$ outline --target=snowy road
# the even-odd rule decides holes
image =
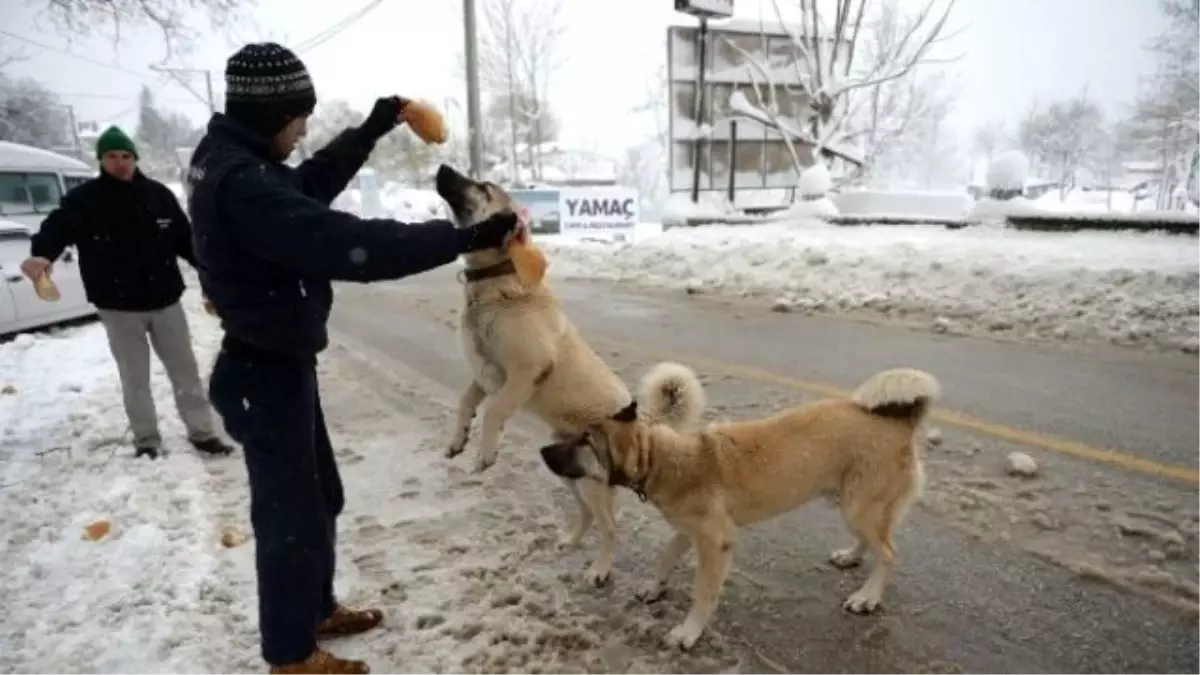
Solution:
[[[899,536],[902,564],[886,613],[872,620],[842,615],[837,604],[859,579],[830,570],[822,560],[844,538],[838,516],[821,504],[758,527],[744,537],[715,627],[720,638],[689,658],[710,658],[714,667],[798,671],[1179,671],[1196,669],[1196,362],[1189,356],[1136,354],[1127,350],[1051,348],[924,334],[893,327],[770,313],[760,307],[619,289],[606,284],[555,281],[566,309],[612,365],[630,382],[673,349],[706,377],[716,415],[745,417],[806,398],[829,385],[846,389],[880,366],[906,363],[932,370],[946,385],[947,409],[970,417],[942,418],[942,442],[928,450],[928,496]],[[334,323],[342,345],[377,373],[395,365],[440,394],[449,407],[466,377],[453,332],[457,287],[449,273],[435,273],[390,286],[340,288]],[[599,592],[581,585],[584,555],[540,555],[536,566],[560,570],[564,593],[608,622],[652,620],[658,632],[668,629],[686,606],[687,574],[675,577],[668,606],[642,609],[631,601],[631,590],[645,575],[667,532],[650,510],[627,497],[624,501],[616,585]],[[528,440],[516,438],[502,450],[501,463],[514,465],[481,479],[485,490],[525,480],[537,484],[512,500],[546,500],[567,507],[566,493],[541,477]],[[1040,465],[1040,477],[1025,481],[1005,475],[1005,456],[1014,449],[1031,453]],[[524,426],[537,439],[537,425]]]

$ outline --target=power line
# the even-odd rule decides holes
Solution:
[[[113,64],[109,63],[37,41],[24,36],[19,35],[0,29],[0,34],[36,47],[73,58],[136,77],[145,80],[151,73],[141,73]]]
[[[74,92],[62,92],[50,90],[50,93],[62,98],[78,98],[128,101],[131,97],[126,95]],[[207,105],[203,102],[195,99],[175,98],[161,98],[156,101],[169,103],[191,105]]]
[[[328,41],[348,28],[382,4],[383,0],[371,0],[362,7],[326,29],[297,44],[293,49],[297,53],[308,51]]]

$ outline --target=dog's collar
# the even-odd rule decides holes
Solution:
[[[515,266],[511,258],[498,263],[487,267],[468,269],[463,270],[461,275],[463,282],[468,283],[477,282],[483,280],[517,273]]]
[[[640,481],[634,481],[628,478],[625,474],[614,467],[609,467],[609,481],[610,485],[618,487],[625,487],[629,489],[643,502],[647,502],[646,485],[648,481],[648,476]]]

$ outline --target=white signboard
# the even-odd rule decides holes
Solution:
[[[630,188],[613,186],[609,187],[561,187],[559,194],[560,233],[569,236],[606,239],[620,241],[631,241],[636,227],[641,218],[638,192]]]

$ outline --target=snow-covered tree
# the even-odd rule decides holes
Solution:
[[[1160,9],[1168,21],[1168,27],[1145,46],[1156,57],[1157,65],[1155,73],[1143,83],[1143,90],[1129,125],[1130,139],[1144,152],[1159,158],[1164,168],[1159,186],[1159,208],[1166,208],[1175,184],[1186,176],[1200,144],[1200,0],[1159,0]]]
[[[973,151],[984,158],[990,163],[997,153],[1002,151],[1011,146],[1012,142],[1006,123],[1002,120],[991,120],[980,125],[975,129],[972,139]]]
[[[15,79],[0,73],[0,140],[21,143],[47,149],[71,145],[71,130],[67,111],[55,95],[35,80],[28,78]]]
[[[139,96],[139,120],[135,135],[139,148],[139,164],[147,174],[168,180],[175,180],[174,176],[184,168],[176,149],[195,146],[202,134],[185,115],[160,109],[155,105],[154,96],[148,87],[143,86]]]
[[[524,168],[535,180],[540,180],[543,168],[542,146],[556,138],[558,126],[549,107],[550,80],[563,63],[561,40],[567,28],[563,14],[564,0],[482,0],[479,4],[478,58],[481,88],[489,100],[489,123],[506,127],[507,148],[505,162]]]
[[[1044,108],[1036,104],[1031,107],[1020,124],[1018,135],[1019,145],[1035,167],[1060,183],[1062,196],[1078,184],[1080,169],[1090,169],[1102,153],[1102,148],[1107,132],[1103,112],[1085,91],[1066,100],[1054,101]]]
[[[159,31],[167,52],[164,62],[175,52],[189,50],[205,33],[191,21],[198,16],[207,17],[210,29],[219,30],[246,19],[246,12],[257,4],[257,0],[27,0],[27,4],[37,7],[67,36],[87,36],[98,32],[110,36],[115,47],[127,28],[153,27]]]
[[[752,102],[741,90],[734,92],[729,105],[735,112],[754,118],[781,132],[799,173],[810,161],[797,152],[791,139],[796,136],[814,147],[813,157],[819,157],[822,150],[839,145],[854,133],[855,120],[874,117],[877,122],[874,137],[876,141],[895,135],[893,129],[903,128],[911,110],[918,112],[928,98],[911,84],[913,78],[923,67],[940,62],[932,53],[933,48],[947,37],[945,27],[956,0],[925,0],[913,14],[900,12],[898,0],[832,0],[791,0],[800,10],[799,26],[788,22],[784,6],[789,0],[771,0],[776,25],[790,36],[790,49],[784,57],[785,63],[764,63],[730,41],[725,42],[748,62],[754,83]],[[780,115],[779,88],[770,73],[781,66],[791,70],[805,97],[798,130]],[[873,116],[868,107],[875,105],[878,111]]]

